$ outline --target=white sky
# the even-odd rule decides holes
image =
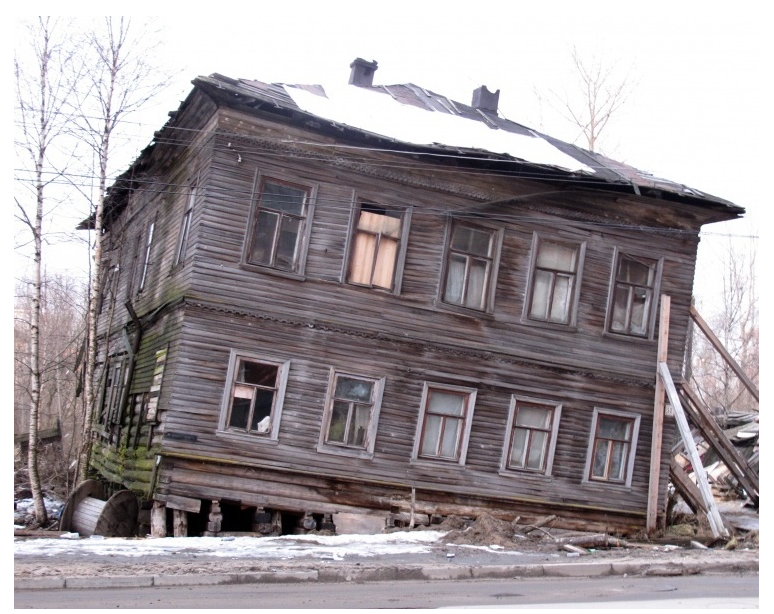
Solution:
[[[136,118],[127,156],[113,158],[122,172],[191,89],[191,78],[216,72],[235,78],[251,78],[266,82],[347,84],[350,62],[357,57],[379,61],[374,84],[413,83],[469,104],[473,90],[481,85],[500,92],[500,111],[505,117],[573,143],[578,132],[558,116],[550,93],[574,92],[570,51],[575,45],[585,58],[594,54],[627,78],[634,88],[628,101],[602,135],[602,149],[605,154],[646,171],[732,201],[748,209],[748,219],[705,228],[696,283],[700,298],[715,293],[722,268],[717,261],[729,239],[721,235],[757,236],[768,215],[771,124],[767,86],[773,53],[763,3],[675,2],[656,1],[647,3],[546,1],[539,3],[494,0],[484,3],[455,3],[433,0],[384,2],[298,0],[294,2],[209,5],[154,18],[166,44],[157,53],[163,67],[176,75],[154,109]],[[94,3],[76,3],[67,7],[85,17],[105,5]],[[84,210],[62,218],[66,226],[85,217]],[[131,6],[137,10],[160,7],[142,1]],[[50,248],[58,263],[74,261]],[[86,267],[84,255],[68,267]],[[741,244],[759,243],[746,237]]]

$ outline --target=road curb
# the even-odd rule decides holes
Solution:
[[[15,578],[14,590],[76,589],[81,588],[123,588],[286,583],[301,582],[343,583],[420,580],[429,581],[550,577],[576,578],[610,576],[665,576],[759,572],[759,560],[702,564],[672,562],[606,562],[471,566],[437,565],[386,566],[380,567],[351,567],[311,569],[295,570],[290,569],[251,573],[125,576],[77,577],[68,578],[56,577]]]

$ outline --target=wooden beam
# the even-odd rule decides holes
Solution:
[[[699,327],[713,346],[721,355],[725,361],[732,369],[753,396],[759,403],[759,392],[758,388],[752,381],[728,352],[724,346],[715,335],[706,322],[700,315],[693,305],[690,308],[690,316]]]
[[[650,536],[654,533],[657,527],[658,504],[660,492],[660,472],[662,449],[663,426],[665,403],[665,393],[663,381],[658,375],[658,364],[666,362],[668,354],[668,346],[671,300],[669,296],[661,295],[659,331],[653,421],[653,433],[651,445],[650,470],[646,523],[646,531]]]
[[[675,417],[691,462],[694,470],[696,481],[708,512],[707,517],[714,537],[728,536],[728,532],[724,526],[710,489],[706,473],[704,469],[683,409],[666,362],[659,362],[659,373],[664,382],[666,392],[674,410]]]
[[[700,491],[688,474],[677,462],[673,457],[670,462],[670,473],[673,485],[680,494],[686,503],[695,514],[704,513],[708,511],[703,501]]]

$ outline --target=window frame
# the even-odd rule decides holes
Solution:
[[[199,189],[198,181],[192,181],[187,188],[188,193],[186,197],[185,206],[181,220],[180,227],[173,265],[173,268],[180,266],[184,263],[188,254],[189,240],[192,222],[194,208]]]
[[[106,431],[119,423],[121,410],[121,400],[128,381],[129,370],[127,366],[127,360],[126,355],[113,357],[108,360],[101,389],[100,404],[100,410],[95,417],[94,424]]]
[[[536,231],[533,236],[529,269],[529,274],[526,291],[522,322],[542,326],[569,328],[576,328],[577,322],[578,308],[586,248],[586,241],[578,241],[555,239],[549,236],[542,236]],[[559,322],[548,319],[536,318],[531,315],[538,269],[537,265],[540,249],[542,243],[546,243],[575,248],[577,253],[573,284],[566,322]]]
[[[247,351],[231,349],[220,410],[218,428],[218,433],[250,441],[277,441],[286,391],[289,370],[291,361],[273,358]],[[249,428],[250,421],[248,417],[248,429],[242,429],[229,426],[231,408],[240,361],[250,362],[277,367],[277,374],[275,382],[273,403],[270,415],[271,428],[267,433],[251,432]]]
[[[477,393],[477,389],[469,387],[431,382],[424,382],[412,453],[411,462],[439,462],[449,464],[465,465]],[[462,423],[456,446],[456,453],[454,458],[423,454],[421,452],[424,442],[426,420],[429,414],[428,409],[428,401],[433,391],[455,394],[465,397],[463,408],[464,414],[461,419]]]
[[[664,258],[656,258],[641,256],[634,252],[616,247],[614,250],[608,295],[608,301],[605,324],[605,333],[613,336],[632,339],[653,340],[655,332],[655,324],[657,315]],[[641,334],[624,331],[612,330],[615,302],[615,295],[618,284],[618,272],[620,264],[623,258],[639,261],[651,261],[654,266],[654,279],[651,291],[651,297],[647,322],[647,330],[645,334]],[[630,284],[626,282],[620,282],[630,286],[643,287],[636,284]],[[631,324],[630,320],[627,327]]]
[[[504,232],[503,226],[475,220],[461,219],[451,215],[447,223],[438,296],[438,304],[445,309],[467,313],[484,314],[493,314]],[[451,248],[456,227],[463,227],[486,232],[491,235],[491,255],[486,257],[489,261],[489,270],[486,281],[487,286],[482,295],[484,302],[483,308],[472,307],[461,303],[448,302],[445,298],[449,281],[450,261],[451,255],[457,253],[462,254],[466,253]],[[466,255],[478,258],[483,258],[475,254]],[[467,274],[468,270],[466,267],[465,280],[469,279]],[[467,286],[464,290],[467,297]]]
[[[502,474],[513,474],[543,476],[550,477],[552,473],[554,456],[557,443],[559,425],[561,416],[562,404],[560,403],[516,395],[512,395],[510,404],[507,424],[504,439],[500,469]],[[546,430],[529,427],[523,427],[529,430],[540,430],[548,433],[548,441],[541,468],[537,469],[511,466],[510,461],[514,438],[514,430],[520,426],[516,424],[519,407],[536,407],[550,411],[551,420],[550,427]]]
[[[341,282],[352,286],[364,288],[397,295],[401,290],[408,240],[409,230],[411,219],[412,207],[407,205],[394,205],[386,203],[382,200],[353,195],[353,203],[350,215],[349,229],[341,273]],[[377,207],[400,214],[400,229],[393,273],[392,288],[386,288],[372,284],[367,284],[356,282],[350,280],[350,273],[355,252],[356,237],[359,231],[358,226],[364,204]]]
[[[372,458],[374,453],[377,430],[386,379],[386,377],[373,377],[331,368],[329,375],[328,384],[317,449],[318,452],[365,458]],[[327,440],[329,436],[334,403],[336,399],[335,394],[336,387],[339,377],[355,379],[369,382],[373,384],[372,395],[368,426],[365,435],[365,443],[363,447],[349,445],[345,443],[331,442]]]
[[[151,256],[153,245],[153,241],[156,222],[155,218],[148,223],[145,235],[146,238],[145,243],[143,262],[137,292],[139,295],[145,289],[148,278],[149,268],[152,263],[151,260]]]
[[[639,414],[614,409],[595,407],[593,413],[589,437],[583,483],[631,488],[641,418]],[[596,477],[592,477],[593,466],[600,418],[610,418],[614,420],[625,421],[631,423],[631,433],[628,442],[629,449],[624,458],[626,465],[623,479],[619,480]],[[606,466],[610,463],[609,457]],[[606,467],[606,472],[610,470]]]
[[[278,173],[270,175],[256,172],[251,199],[250,213],[244,239],[242,257],[242,265],[246,268],[251,270],[265,272],[298,279],[303,279],[305,273],[317,193],[317,185],[300,182],[294,179],[288,179]],[[253,238],[258,227],[259,214],[263,210],[275,211],[262,206],[262,200],[266,183],[270,183],[297,189],[306,193],[303,208],[304,214],[296,217],[300,220],[300,228],[296,237],[295,258],[294,268],[290,269],[281,268],[274,265],[255,262],[250,261]],[[276,251],[278,239],[277,234],[281,225],[277,224],[275,232],[272,261],[276,261]],[[281,220],[284,214],[278,213]]]

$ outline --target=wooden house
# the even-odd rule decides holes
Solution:
[[[160,535],[174,519],[175,534],[332,529],[358,513],[389,524],[433,522],[450,515],[532,519],[554,513],[558,526],[627,533],[644,529],[655,474],[658,518],[665,516],[670,443],[677,432],[669,417],[653,431],[658,338],[668,339],[667,364],[677,378],[682,369],[701,226],[742,216],[741,207],[547,136],[497,115],[498,93],[478,88],[467,105],[412,85],[373,85],[377,63],[356,59],[348,82],[330,87],[278,85],[214,75],[193,80],[193,90],[146,149],[109,190],[99,337],[100,398],[90,467],[109,487],[134,490]],[[672,300],[667,331],[659,331],[659,296]]]

